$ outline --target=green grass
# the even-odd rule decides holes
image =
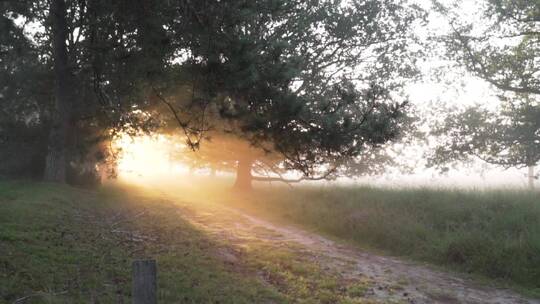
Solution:
[[[219,257],[228,244],[219,242],[192,226],[178,215],[179,207],[153,194],[113,186],[94,191],[47,184],[24,182],[0,182],[0,303],[12,303],[17,299],[30,296],[25,303],[130,303],[130,271],[132,259],[152,257],[157,259],[159,270],[159,301],[167,303],[370,303],[362,297],[372,284],[364,280],[344,281],[339,275],[322,271],[320,266],[303,257],[301,251],[292,247],[276,248],[255,240],[237,256],[239,263],[230,263]],[[450,269],[496,279],[505,284],[511,284],[533,296],[540,296],[540,193],[509,191],[466,191],[435,189],[391,189],[360,187],[300,187],[293,189],[275,187],[258,189],[249,195],[227,195],[222,191],[179,191],[191,201],[207,202],[210,198],[233,205],[261,217],[294,223],[367,248],[444,266]],[[191,185],[185,189],[197,189]]]
[[[298,187],[292,190],[284,187],[261,188],[250,194],[229,199],[230,203],[256,215],[298,224],[357,244],[370,249],[381,250],[392,255],[403,256],[444,266],[450,269],[495,279],[504,284],[510,284],[533,296],[540,296],[540,194],[536,192],[501,190],[472,191],[436,189],[391,189],[364,187]]]
[[[181,217],[182,212],[203,212],[217,206],[203,201],[195,206],[181,200],[167,201],[157,190],[120,186],[112,186],[93,191],[64,186],[19,181],[15,182],[0,182],[0,303],[12,303],[22,299],[21,303],[131,303],[131,262],[135,259],[151,257],[156,259],[158,264],[158,299],[160,303],[354,303],[358,304],[377,303],[363,297],[363,291],[371,287],[372,283],[361,278],[357,280],[345,279],[338,273],[324,269],[313,259],[309,259],[304,251],[293,244],[276,247],[255,237],[245,247],[235,247],[225,239],[219,240],[194,227]],[[233,253],[234,259],[224,257],[224,253]],[[189,206],[198,209],[185,209]]]
[[[159,299],[161,303],[264,303],[283,302],[285,297],[274,288],[261,283],[249,268],[243,269],[233,268],[214,256],[218,246],[203,234],[178,217],[177,208],[170,203],[137,195],[131,191],[115,189],[103,189],[96,192],[60,186],[22,182],[0,182],[0,303],[11,303],[27,296],[25,303],[130,303],[131,262],[135,258],[153,257],[157,259],[158,265]]]

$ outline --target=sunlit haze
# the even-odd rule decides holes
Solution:
[[[172,142],[166,136],[160,135],[152,136],[148,135],[133,137],[126,135],[121,135],[114,140],[113,145],[119,150],[118,171],[119,177],[126,179],[132,179],[141,176],[147,177],[160,176],[171,174],[186,173],[190,169],[184,164],[171,160],[171,153],[182,148],[182,144]]]

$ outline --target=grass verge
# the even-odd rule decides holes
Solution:
[[[339,273],[322,269],[317,260],[291,244],[276,247],[272,244],[255,238],[243,247],[234,246],[226,239],[218,239],[190,224],[184,218],[194,211],[177,202],[165,201],[158,191],[122,186],[106,187],[96,191],[83,190],[66,186],[18,181],[0,183],[0,303],[131,303],[131,261],[140,258],[155,258],[158,264],[158,302],[163,303],[327,303],[358,304],[379,303],[365,297],[365,292],[375,284],[364,278],[356,280],[342,278]],[[215,205],[200,203],[198,213]]]
[[[258,216],[287,221],[370,248],[381,250],[392,255],[403,256],[443,266],[450,269],[494,279],[506,285],[510,284],[531,296],[540,297],[540,193],[534,192],[503,190],[489,190],[475,191],[436,189],[389,189],[365,187],[298,187],[292,190],[284,187],[269,187],[259,189],[248,195],[236,195],[227,200],[232,204]]]
[[[97,191],[81,190],[65,186],[24,182],[0,182],[0,303],[65,303],[130,303],[131,269],[131,259],[149,257],[156,258],[158,263],[158,290],[160,303],[269,303],[284,302],[284,297],[275,288],[262,284],[249,269],[234,269],[216,257],[217,245],[178,216],[178,209],[170,203],[138,195],[117,189],[104,189]]]

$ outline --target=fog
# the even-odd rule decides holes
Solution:
[[[117,139],[115,145],[121,148],[118,161],[118,180],[137,183],[151,183],[158,184],[167,180],[180,183],[190,178],[205,178],[212,177],[227,180],[232,184],[236,175],[233,170],[221,171],[217,170],[214,175],[209,168],[191,168],[189,163],[175,160],[174,154],[185,154],[187,159],[197,156],[197,152],[187,149],[180,138],[161,135],[133,137],[125,136]],[[340,178],[330,181],[308,181],[295,185],[341,185],[345,186],[358,185],[379,186],[396,188],[409,187],[419,187],[475,189],[501,188],[506,189],[527,187],[527,169],[504,169],[477,161],[466,165],[462,164],[444,173],[434,169],[427,169],[420,160],[416,169],[409,173],[401,173],[398,168],[389,168],[387,172],[378,175],[362,176],[354,178]],[[280,181],[264,184],[284,185]],[[297,177],[293,172],[285,175],[292,178]],[[402,155],[397,157],[403,158],[408,156]],[[420,155],[415,155],[420,159]]]

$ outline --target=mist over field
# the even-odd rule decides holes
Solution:
[[[426,168],[421,162],[415,163],[416,167],[407,172],[401,172],[393,167],[383,174],[349,178],[343,177],[330,181],[304,181],[302,185],[318,185],[322,186],[329,185],[367,185],[404,188],[411,187],[420,187],[474,189],[494,188],[511,189],[524,189],[528,188],[527,179],[527,170],[514,168],[503,169],[476,161],[475,163],[458,166],[452,170],[443,173],[439,170]],[[179,146],[170,145],[165,138],[140,137],[142,138],[123,139],[125,146],[118,161],[118,178],[122,180],[140,182],[151,182],[154,178],[158,184],[160,180],[170,180],[180,181],[194,177],[205,177],[212,176],[212,170],[208,168],[190,168],[188,164],[170,158]],[[234,172],[217,171],[213,174],[223,178],[234,178]],[[148,166],[148,159],[152,159],[152,166]],[[396,156],[401,159],[407,156]],[[277,180],[272,184],[279,185]]]

